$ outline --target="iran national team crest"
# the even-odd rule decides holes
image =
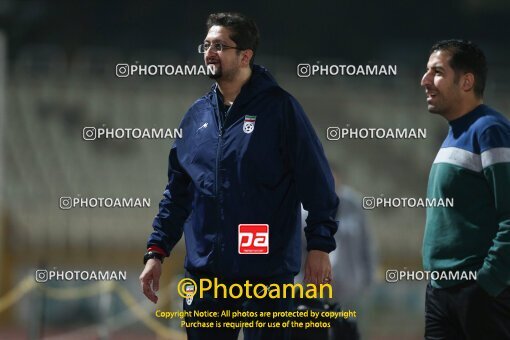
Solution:
[[[195,285],[191,285],[191,284],[185,286],[186,299],[186,303],[189,305],[191,305],[193,301],[193,298],[196,292],[195,289]]]
[[[245,115],[245,118],[243,126],[243,131],[247,134],[249,134],[253,132],[254,130],[256,118],[256,116]]]

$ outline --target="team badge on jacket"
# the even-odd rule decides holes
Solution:
[[[195,285],[191,284],[185,286],[186,300],[187,305],[191,305],[193,301],[193,298],[196,292],[196,288]]]
[[[256,116],[245,115],[245,118],[243,126],[243,131],[247,134],[253,133],[255,124],[256,118]]]

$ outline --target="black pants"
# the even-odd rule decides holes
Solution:
[[[289,311],[293,311],[293,303],[291,298],[282,299],[273,299],[269,298],[259,299],[254,299],[241,298],[237,299],[229,298],[214,298],[212,290],[209,290],[203,293],[203,298],[201,299],[198,291],[190,305],[184,298],[183,305],[185,311],[216,311],[220,316],[222,312],[229,311],[231,314],[236,311],[247,312],[258,312]],[[224,327],[204,328],[186,327],[188,339],[195,340],[211,340],[215,339],[228,340],[234,340],[238,338],[240,328],[228,328]],[[282,340],[289,339],[291,334],[289,328],[266,328],[243,328],[244,340],[252,340],[267,339]],[[247,317],[242,319],[236,318],[221,317],[216,319],[195,317],[185,317],[186,322],[202,321],[209,322],[213,321],[224,322],[237,322],[242,321],[247,322],[258,320],[267,322],[269,319],[253,318]],[[263,280],[250,280],[250,283],[254,285],[258,283],[268,284],[275,283],[279,284],[286,283],[293,283],[293,274],[288,276]],[[213,281],[213,277],[204,276],[194,273],[187,272],[186,277],[191,278],[199,285],[199,278],[207,278]],[[240,281],[228,281],[220,280],[219,282],[228,286],[234,283],[244,284],[246,280]],[[276,319],[271,319],[272,322],[280,321],[281,322],[286,320],[280,318]]]
[[[429,282],[426,292],[425,315],[425,340],[449,340],[474,339],[479,340],[510,339],[510,287],[506,288],[498,297],[490,297],[474,280],[451,287],[442,289],[433,288]]]

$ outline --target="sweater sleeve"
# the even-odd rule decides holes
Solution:
[[[336,220],[336,215],[339,204],[339,199],[335,192],[333,177],[321,144],[312,126],[300,105],[294,98],[290,97],[288,103],[287,112],[289,141],[288,145],[293,173],[296,184],[298,196],[308,214],[306,221],[305,234],[307,242],[307,250],[320,250],[329,253],[337,247],[334,237],[339,225]]]
[[[189,185],[191,180],[178,161],[177,152],[177,147],[175,144],[170,152],[168,170],[168,182],[159,205],[159,211],[154,220],[152,225],[154,230],[147,243],[147,248],[154,246],[164,250],[166,256],[169,256],[170,252],[183,235],[183,226],[191,211],[191,196],[189,190]]]
[[[510,127],[501,124],[489,126],[481,135],[480,138],[481,157],[484,176],[486,177],[492,196],[497,217],[498,229],[491,246],[485,259],[482,267],[477,274],[477,281],[484,290],[492,296],[496,296],[503,290],[510,285]]]

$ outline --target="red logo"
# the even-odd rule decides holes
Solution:
[[[238,230],[238,250],[239,254],[269,254],[269,225],[265,224],[240,224]]]

